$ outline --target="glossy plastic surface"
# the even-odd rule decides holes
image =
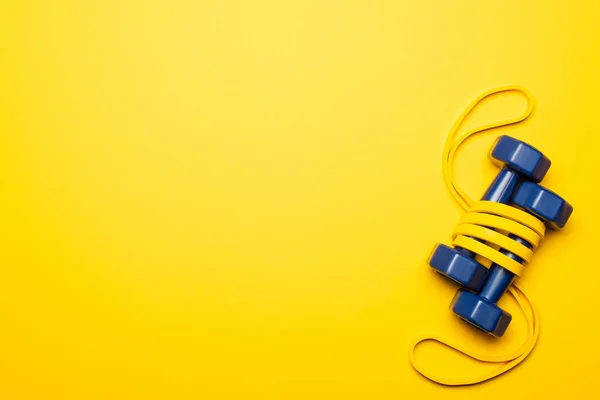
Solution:
[[[475,255],[472,251],[459,247],[451,251],[449,247],[438,244],[434,250],[428,264],[436,271],[470,290],[479,291],[489,272],[484,266],[474,260]],[[521,177],[520,173],[508,167],[503,167],[494,179],[484,194],[481,199],[505,204],[509,203],[519,183]],[[524,168],[529,166],[521,159],[525,156],[519,144],[525,144],[509,137],[503,136],[496,141],[492,154],[499,145],[498,157],[506,161],[508,166],[519,165]],[[547,167],[542,174],[538,170],[538,175],[543,175],[547,171]],[[542,159],[547,159],[540,153]],[[511,157],[517,161],[511,161]],[[512,145],[513,151],[509,149]]]
[[[442,244],[437,244],[429,259],[429,265],[438,272],[468,289],[476,291],[480,290],[488,275],[488,269],[474,259],[463,254],[456,249]]]
[[[506,204],[508,204],[519,182],[519,175],[515,172],[507,168],[502,168],[496,176],[484,194],[481,199],[482,200]]]
[[[525,181],[521,183],[515,192],[512,201],[515,206],[519,207],[541,219],[552,229],[560,229],[564,227],[572,213],[573,207],[560,196],[548,189],[534,183]]]
[[[463,291],[459,291],[456,295],[451,307],[453,311],[456,315],[482,330],[495,336],[499,337],[503,335],[511,320],[510,315],[498,307],[495,303],[500,299],[510,286],[515,279],[515,275],[510,271],[495,263],[491,265],[488,276],[479,294],[473,294],[465,295]],[[530,248],[531,244],[524,240],[514,235],[509,235],[510,238]],[[520,263],[524,260],[505,250],[501,249],[502,253]],[[467,296],[466,300],[461,298]]]
[[[502,168],[490,185],[482,197],[481,200],[491,201],[506,204],[510,201],[519,182],[519,175],[514,171],[508,168]],[[455,249],[467,258],[474,258],[475,254],[469,250],[458,247]],[[448,277],[456,281],[452,276]],[[455,272],[459,272],[456,268]]]
[[[468,322],[483,331],[497,337],[501,337],[504,334],[512,319],[512,315],[501,309],[494,303],[486,300],[473,293],[463,290],[459,290],[455,296],[451,304],[451,308],[454,313],[462,319]]]
[[[494,164],[501,167],[506,166],[522,174],[528,179],[537,183],[542,181],[551,166],[550,160],[546,157],[537,149],[523,142],[509,136],[503,135],[497,139],[488,156]]]
[[[502,267],[496,264],[492,264],[489,272],[489,276],[480,294],[482,298],[494,303],[496,303],[501,298],[513,281],[515,277],[513,273]],[[521,263],[523,260],[517,256],[505,250],[501,249],[500,252],[515,260],[516,261]],[[514,235],[509,235],[509,237],[531,249],[530,244],[524,240]]]

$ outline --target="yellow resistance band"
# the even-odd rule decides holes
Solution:
[[[500,127],[512,125],[526,120],[534,109],[534,99],[528,90],[518,86],[506,86],[487,91],[474,100],[459,117],[451,129],[444,145],[442,167],[446,186],[455,201],[466,211],[453,234],[453,244],[468,249],[485,258],[494,262],[518,275],[523,271],[524,265],[531,260],[532,250],[508,238],[507,234],[512,233],[527,240],[535,249],[544,236],[545,228],[541,222],[527,213],[506,205],[484,201],[474,202],[458,185],[454,177],[454,160],[456,152],[466,139],[474,135]],[[529,355],[537,342],[539,331],[539,322],[532,304],[522,290],[514,284],[508,290],[516,300],[526,319],[528,332],[524,343],[515,351],[502,355],[492,355],[480,354],[461,344],[436,336],[425,336],[417,338],[410,346],[409,357],[413,367],[426,378],[443,385],[454,386],[472,385],[492,379],[515,367]],[[481,362],[498,364],[497,368],[492,371],[469,377],[449,378],[432,374],[422,365],[417,362],[415,351],[418,345],[426,341],[434,341],[453,349],[471,358]],[[467,116],[485,99],[505,92],[517,92],[527,99],[527,108],[521,116],[472,129],[457,137],[457,133]],[[520,264],[500,253],[496,248],[504,248],[518,255],[524,260],[524,264]],[[484,244],[469,237],[483,239]]]

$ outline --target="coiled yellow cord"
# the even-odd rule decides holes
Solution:
[[[545,235],[545,227],[539,220],[527,213],[507,205],[485,201],[474,202],[458,185],[454,177],[454,160],[456,152],[466,139],[474,135],[496,128],[515,124],[525,120],[530,116],[535,104],[532,95],[524,88],[517,86],[507,86],[489,90],[476,98],[459,117],[451,129],[444,145],[442,167],[446,186],[455,201],[466,211],[453,234],[453,245],[465,248],[509,270],[519,276],[525,265],[516,262],[498,251],[498,247],[506,249],[522,258],[525,264],[531,260],[532,250],[507,237],[510,232],[528,241],[534,250]],[[515,367],[529,355],[537,342],[539,331],[539,324],[534,307],[525,294],[517,285],[513,284],[508,290],[516,300],[526,319],[528,332],[524,343],[515,351],[502,355],[481,354],[463,345],[438,336],[425,336],[417,338],[409,347],[409,358],[413,367],[426,378],[443,385],[454,386],[472,385],[492,379]],[[487,363],[495,363],[499,366],[492,371],[468,377],[452,378],[435,375],[418,363],[415,354],[417,346],[424,341],[434,341],[453,349],[475,360]],[[527,107],[523,114],[517,117],[471,129],[458,137],[457,133],[466,118],[484,99],[506,92],[517,92],[527,99]],[[483,243],[471,238],[483,239]]]

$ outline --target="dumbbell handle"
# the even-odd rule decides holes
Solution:
[[[520,175],[516,172],[506,167],[503,167],[482,197],[482,200],[491,201],[505,204],[509,203],[520,179]],[[479,295],[483,298],[491,302],[496,303],[511,285],[515,278],[513,273],[494,263],[490,267],[489,274]],[[514,235],[509,235],[510,238],[530,248],[532,247],[530,243]],[[524,262],[521,258],[505,250],[501,250],[502,253],[520,263]],[[474,257],[474,253],[468,250],[460,248],[459,251],[467,256]]]
[[[480,297],[496,304],[510,286],[516,277],[513,273],[502,267],[497,264],[493,263],[490,268],[488,277],[484,284],[484,285],[479,294]],[[504,254],[508,257],[520,263],[524,262],[521,258],[501,248],[500,252]],[[533,248],[530,243],[515,235],[510,234],[509,237],[529,248]]]
[[[495,202],[504,204],[508,204],[520,180],[520,174],[507,167],[503,167],[492,182],[480,200]],[[464,248],[456,247],[456,250],[460,252],[464,255],[470,258],[474,258],[476,254]],[[480,241],[482,240],[476,239],[474,239]]]
[[[520,174],[504,166],[499,172],[482,197],[481,200],[507,204],[511,199],[514,192],[515,191],[520,179]]]

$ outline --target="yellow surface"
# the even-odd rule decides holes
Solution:
[[[531,398],[545,395],[599,397],[600,348],[596,325],[600,271],[589,254],[598,248],[600,216],[597,199],[600,68],[600,3],[583,2],[381,1],[44,1],[0,0],[0,261],[0,398],[5,399],[385,399],[438,396],[449,399],[482,396],[503,399],[516,393]],[[503,340],[490,339],[455,319],[447,309],[456,287],[433,274],[424,263],[435,242],[448,240],[461,215],[445,190],[441,174],[441,152],[444,139],[458,113],[476,96],[490,87],[516,83],[529,88],[539,103],[531,120],[506,131],[541,148],[554,163],[544,184],[571,200],[576,210],[567,228],[558,234],[549,232],[520,281],[541,315],[541,335],[534,353],[519,367],[494,381],[475,387],[452,389],[434,385],[411,369],[406,352],[411,337],[425,331],[456,336],[485,351],[507,352],[523,338],[523,318],[518,314]],[[458,181],[476,198],[497,171],[485,157],[496,133],[470,141],[459,154]],[[418,355],[448,373],[468,372],[478,366],[434,345],[425,345]],[[524,103],[515,95],[489,102],[469,126],[519,113]],[[500,304],[513,311],[516,305],[505,299]]]

